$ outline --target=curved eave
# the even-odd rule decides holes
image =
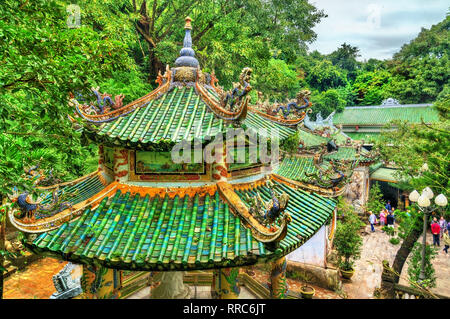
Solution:
[[[280,125],[290,127],[295,129],[297,125],[301,123],[304,119],[306,115],[306,112],[302,112],[300,117],[296,119],[290,120],[286,120],[279,117],[273,116],[270,115],[259,111],[253,108],[249,107],[249,111],[256,113],[265,118]]]
[[[295,188],[299,188],[308,192],[313,192],[323,196],[332,198],[340,196],[344,193],[346,189],[346,184],[339,187],[331,188],[325,188],[321,187],[311,184],[300,181],[290,179],[281,175],[273,174],[273,178],[278,181],[286,184],[290,186]]]
[[[275,181],[276,193],[287,192],[291,198],[287,210],[292,218],[287,234],[279,243],[277,247],[268,247],[254,238],[250,229],[244,227],[239,217],[232,214],[228,205],[220,199],[217,189],[201,188],[203,194],[192,188],[187,188],[184,197],[179,197],[184,189],[176,189],[155,193],[155,189],[147,187],[135,188],[148,193],[144,196],[140,193],[133,194],[129,189],[134,187],[122,185],[111,200],[102,200],[98,207],[85,212],[81,217],[63,225],[59,228],[42,234],[31,242],[24,244],[34,252],[55,256],[78,263],[97,263],[111,268],[150,271],[155,270],[192,270],[251,265],[260,262],[264,262],[285,255],[299,247],[316,233],[331,217],[336,205],[335,201],[297,190]],[[248,185],[233,185],[234,191],[242,199],[258,190],[265,201],[270,199],[269,189],[264,186],[253,186]],[[87,225],[98,225],[98,228]],[[90,231],[95,232],[89,236]]]
[[[44,218],[25,223],[14,216],[16,209],[9,210],[9,219],[12,225],[19,230],[28,233],[40,233],[50,231],[58,228],[62,225],[79,217],[87,207],[96,205],[101,200],[115,190],[115,185],[107,185],[100,172],[97,171],[73,181],[40,188],[38,189],[49,191],[49,193],[42,202],[42,204],[48,204],[52,199],[51,191],[59,187],[58,193],[60,196],[62,191],[68,192],[76,192],[76,196],[70,201],[71,207],[49,217]]]

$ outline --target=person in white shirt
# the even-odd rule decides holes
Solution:
[[[376,222],[376,216],[372,211],[368,212],[370,213],[369,220],[371,227],[372,232],[375,232],[375,230],[374,226]]]

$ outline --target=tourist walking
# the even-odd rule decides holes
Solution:
[[[443,238],[444,247],[443,252],[444,250],[446,254],[448,254],[448,250],[450,246],[450,238],[448,232],[448,230],[446,229],[444,229]]]
[[[387,226],[391,228],[394,228],[394,216],[393,216],[391,211],[390,210],[386,218]]]
[[[431,225],[431,229],[433,237],[433,245],[436,246],[440,246],[440,227],[438,221],[437,223],[437,218],[435,218],[434,217],[433,222]]]
[[[386,225],[386,216],[385,209],[384,209],[382,210],[381,211],[379,217],[380,222],[380,226],[382,227]]]
[[[444,231],[447,227],[447,223],[443,216],[441,216],[439,221],[440,231],[440,237],[443,238]]]
[[[369,223],[370,223],[372,232],[375,232],[374,224],[376,223],[376,218],[375,214],[371,211],[370,210]]]

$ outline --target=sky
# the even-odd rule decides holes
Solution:
[[[309,45],[310,51],[317,50],[323,54],[329,54],[345,42],[360,49],[360,61],[372,58],[381,59],[390,59],[394,53],[398,52],[403,44],[407,43],[416,37],[423,27],[428,29],[445,18],[450,6],[450,0],[317,0],[308,0],[319,9],[324,10],[328,17],[322,19],[320,23],[312,29],[317,33],[317,40]]]

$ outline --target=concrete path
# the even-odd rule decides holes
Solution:
[[[355,273],[351,281],[343,280],[343,289],[349,299],[370,299],[374,298],[373,293],[376,288],[380,287],[381,282],[382,264],[382,260],[388,260],[390,264],[393,262],[396,252],[400,246],[389,243],[389,236],[383,232],[379,226],[374,233],[371,232],[370,225],[367,225],[363,234],[363,246],[361,252],[361,258],[355,262]]]
[[[379,288],[381,284],[382,260],[388,260],[391,265],[393,261],[396,253],[401,244],[394,245],[389,242],[389,236],[381,231],[381,227],[376,227],[376,233],[371,233],[369,224],[367,225],[363,237],[363,245],[360,259],[355,262],[355,273],[353,277],[350,281],[343,281],[343,289],[349,299],[372,299],[375,288]],[[433,262],[437,278],[437,286],[432,289],[433,292],[450,297],[450,250],[447,256],[443,251],[441,246],[437,255]],[[406,279],[409,257],[401,274],[400,284],[410,286]],[[427,235],[427,243],[432,244],[432,236],[430,232]]]

